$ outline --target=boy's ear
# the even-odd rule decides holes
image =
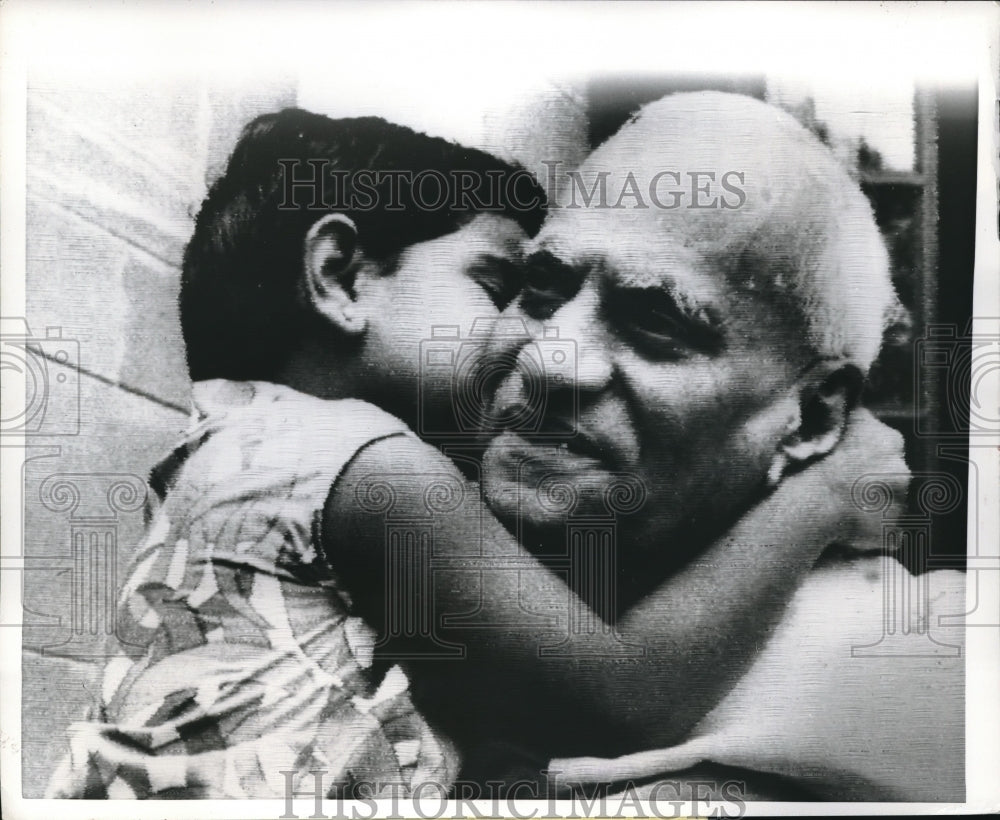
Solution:
[[[324,216],[311,226],[304,240],[302,279],[303,291],[312,309],[331,322],[343,332],[354,335],[364,332],[366,321],[358,306],[355,286],[359,265],[357,257],[358,233],[355,223],[346,215],[335,213]]]
[[[798,401],[796,415],[790,423],[788,431],[780,442],[768,476],[770,485],[776,485],[784,474],[791,472],[831,452],[841,440],[850,412],[858,402],[864,378],[856,365],[844,359],[832,359],[822,361],[810,367],[795,386]]]

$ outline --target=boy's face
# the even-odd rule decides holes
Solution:
[[[420,435],[430,438],[474,431],[476,420],[466,413],[464,397],[481,392],[475,385],[478,366],[494,321],[519,292],[521,284],[521,249],[528,236],[515,221],[500,214],[479,214],[460,229],[443,237],[409,246],[400,257],[393,273],[370,280],[366,312],[368,324],[364,348],[365,366],[379,386],[378,403],[401,417]]]

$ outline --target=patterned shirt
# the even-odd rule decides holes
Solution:
[[[330,795],[360,782],[380,784],[399,795],[427,780],[447,786],[455,779],[459,760],[453,745],[432,731],[411,703],[407,676],[397,665],[381,672],[372,661],[376,635],[364,621],[352,616],[351,600],[319,550],[323,508],[333,482],[360,448],[381,438],[410,434],[404,423],[367,403],[354,400],[324,401],[272,383],[214,381],[195,385],[201,420],[172,454],[154,469],[151,484],[163,497],[120,596],[118,638],[104,671],[101,704],[92,720],[70,726],[70,754],[51,781],[48,797],[225,798],[272,797],[315,789],[312,770],[321,770]]]

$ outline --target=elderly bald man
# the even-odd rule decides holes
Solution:
[[[586,489],[574,515],[587,515],[623,471],[641,479],[650,497],[639,512],[618,520],[619,599],[626,607],[646,594],[655,580],[684,566],[767,498],[770,489],[850,441],[860,452],[883,452],[899,437],[858,405],[863,379],[880,349],[884,318],[895,303],[886,253],[867,200],[827,148],[790,116],[757,100],[714,92],[672,95],[647,106],[578,169],[587,190],[606,183],[612,207],[552,208],[534,245],[527,286],[507,315],[525,320],[528,336],[497,336],[497,352],[528,357],[548,324],[578,345],[576,377],[546,384],[545,429],[576,426],[577,436],[558,449],[508,431],[496,438],[485,455],[483,487],[493,510],[530,543],[561,543],[567,518],[544,502],[543,484],[555,473],[563,483]],[[830,548],[800,584],[766,644],[758,649],[748,670],[683,742],[618,758],[557,760],[549,767],[568,783],[643,783],[650,794],[662,783],[697,775],[746,781],[749,798],[960,800],[964,794],[962,633],[949,629],[944,653],[929,652],[931,641],[914,642],[896,658],[856,648],[879,643],[889,573],[906,571],[885,560],[878,522],[860,542],[845,544],[831,532]],[[938,571],[921,580],[931,603],[923,626],[939,633],[939,615],[964,611],[964,575]],[[664,169],[683,177],[693,171],[704,189],[714,180],[739,181],[739,196],[709,190],[683,199],[632,195],[666,179]],[[520,369],[499,385],[493,414],[517,413],[531,398]],[[857,475],[886,472],[883,482],[902,495],[907,483],[897,460],[874,463],[858,458]],[[670,703],[642,703],[652,722],[670,710]],[[813,500],[801,498],[803,519]],[[686,544],[665,554],[662,544]],[[844,492],[845,515],[854,501]]]

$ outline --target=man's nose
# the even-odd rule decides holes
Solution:
[[[606,387],[612,377],[612,362],[604,325],[599,318],[599,295],[594,287],[585,286],[571,299],[564,304],[545,323],[533,322],[530,327],[533,343],[522,348],[521,356],[540,357],[548,390],[568,389],[590,391],[600,391]]]

